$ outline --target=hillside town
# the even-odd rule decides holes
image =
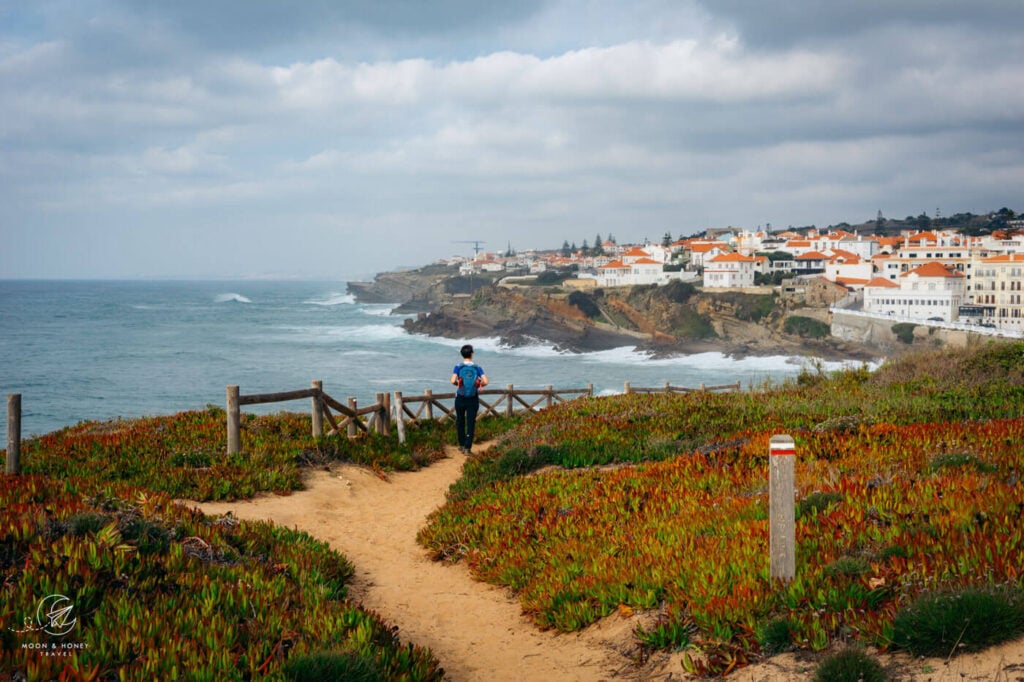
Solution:
[[[704,289],[759,292],[770,286],[791,290],[812,285],[829,288],[834,310],[841,309],[844,313],[1013,336],[1024,336],[1024,220],[1008,220],[1005,229],[976,237],[951,229],[903,230],[899,235],[883,236],[839,229],[794,231],[744,230],[709,231],[700,237],[622,245],[608,238],[591,249],[509,252],[500,256],[477,249],[472,258],[457,257],[441,261],[466,276],[476,273],[530,273],[525,277],[539,277],[546,272],[573,272],[573,277],[563,282],[565,288],[590,289],[664,284],[679,280],[703,285]]]

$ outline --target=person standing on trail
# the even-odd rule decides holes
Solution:
[[[457,437],[460,451],[470,455],[473,442],[476,419],[479,407],[479,388],[486,386],[489,382],[482,368],[473,361],[473,345],[468,344],[461,346],[460,353],[463,361],[454,367],[450,382],[457,387],[455,401]]]

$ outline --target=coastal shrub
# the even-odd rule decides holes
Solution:
[[[568,297],[568,303],[576,307],[585,315],[589,318],[594,319],[602,317],[602,313],[593,296],[579,291],[572,291]]]
[[[816,319],[800,316],[791,316],[786,318],[783,329],[786,333],[798,335],[805,338],[812,338],[816,339],[827,338],[831,333],[831,327],[826,323]]]
[[[896,615],[892,640],[894,645],[917,655],[926,656],[947,657],[963,652],[977,651],[996,644],[1015,639],[1024,632],[1024,590],[1016,584],[1001,585],[976,585],[953,591],[930,592],[923,594]]]
[[[891,328],[892,332],[900,342],[909,345],[913,343],[914,337],[914,330],[917,325],[910,323],[896,323]]]
[[[284,412],[272,415],[243,414],[241,422],[242,453],[226,455],[226,414],[221,408],[211,407],[202,411],[188,411],[169,416],[84,423],[22,442],[22,470],[60,478],[75,476],[98,482],[120,482],[199,501],[247,498],[261,491],[284,492],[300,489],[302,467],[339,461],[350,462],[384,470],[414,470],[442,457],[447,436],[443,425],[425,423],[408,428],[407,443],[400,444],[396,435],[367,434],[351,440],[343,436],[312,438],[310,415]]]
[[[661,294],[672,302],[680,304],[686,303],[698,293],[696,287],[691,283],[675,280],[661,287]]]
[[[363,679],[442,680],[443,671],[428,650],[402,643],[390,626],[346,599],[347,586],[355,572],[349,561],[305,533],[264,522],[246,522],[227,517],[209,517],[175,503],[167,496],[120,484],[103,485],[70,476],[61,480],[36,475],[0,476],[0,583],[6,586],[0,614],[0,668],[18,679],[281,679],[291,661],[293,670],[308,671],[316,667],[300,661],[318,651],[345,651],[348,672],[379,672]],[[70,612],[68,620],[40,622],[39,606],[51,596]],[[65,632],[45,631],[56,623],[70,626]],[[46,651],[68,652],[67,656],[46,655]]]
[[[881,664],[860,647],[848,646],[827,656],[818,664],[812,682],[885,682],[890,679]]]
[[[776,310],[776,294],[747,294],[730,292],[728,293],[716,293],[712,295],[715,299],[727,302],[735,307],[735,317],[740,320],[750,322],[757,322],[772,315]]]

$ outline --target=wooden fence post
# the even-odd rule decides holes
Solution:
[[[383,415],[383,393],[375,393],[375,403],[378,407],[374,415],[374,432],[378,434],[384,434]]]
[[[629,381],[624,382],[624,393],[628,396],[631,392],[631,386]]]
[[[547,385],[546,389],[547,393],[546,398],[546,407],[551,408],[554,402],[554,398],[553,387],[552,385]]]
[[[425,389],[424,393],[425,405],[425,417],[428,421],[433,419],[433,404],[432,389]]]
[[[594,393],[594,386],[591,382],[587,387],[587,391],[588,397],[593,397]]]
[[[671,392],[670,389],[670,382],[671,381],[667,380],[664,383],[664,392],[667,394]]]
[[[319,393],[311,398],[312,432],[312,437],[317,438],[323,436],[323,406],[322,395],[323,381],[314,379],[311,383],[311,388],[316,389]]]
[[[7,395],[7,439],[6,462],[6,473],[14,475],[20,474],[21,415],[21,394],[16,393]]]
[[[357,434],[357,430],[356,421],[358,417],[355,413],[357,409],[357,402],[355,397],[349,397],[347,402],[349,408],[353,414],[350,418],[348,426],[347,434],[349,438],[355,438]]]
[[[795,444],[793,438],[788,435],[777,435],[770,438],[770,487],[769,491],[770,503],[770,574],[772,578],[791,580],[795,577],[795,519],[794,474]]]
[[[391,431],[392,418],[391,399],[391,395],[388,391],[382,394],[382,419],[383,435],[389,436]]]
[[[405,436],[404,403],[401,391],[394,391],[395,418],[399,443],[405,443],[406,438]]]
[[[240,420],[239,385],[228,385],[226,391],[227,429],[227,454],[237,454],[240,449]]]
[[[514,400],[513,396],[514,392],[513,384],[507,384],[507,392],[506,417],[512,417],[514,413]]]

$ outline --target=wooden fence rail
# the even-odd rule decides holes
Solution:
[[[22,411],[21,400],[21,394],[7,394],[7,440],[5,473],[15,475],[20,473],[21,420]]]
[[[695,388],[672,386],[667,380],[662,387],[645,388],[639,387],[632,387],[629,382],[625,382],[624,390],[625,394],[636,393],[652,394],[659,393],[665,393],[678,394],[696,392],[739,391],[741,386],[740,381],[733,384],[714,386],[706,386],[702,383],[699,388]]]
[[[227,436],[229,453],[237,453],[240,448],[240,406],[311,398],[312,433],[315,438],[323,435],[323,420],[327,421],[331,428],[326,435],[346,434],[351,437],[372,431],[388,435],[394,420],[400,442],[405,442],[406,424],[424,420],[455,418],[454,400],[457,393],[435,393],[427,388],[422,395],[405,395],[400,391],[394,391],[394,403],[390,393],[376,393],[376,403],[360,408],[355,398],[349,397],[345,405],[324,392],[322,381],[311,381],[311,388],[281,392],[240,395],[238,385],[227,386]],[[480,411],[477,416],[511,416],[518,411],[536,412],[582,396],[593,397],[593,384],[577,389],[555,389],[550,385],[543,389],[516,389],[510,383],[505,389],[487,388],[479,390]],[[701,391],[739,391],[740,383],[708,387],[703,384],[698,388],[672,386],[667,380],[663,387],[634,387],[627,381],[624,386],[624,393],[685,393]],[[338,419],[331,411],[338,413]]]
[[[241,395],[237,385],[228,385],[226,391],[227,419],[227,453],[232,454],[240,452],[240,406],[245,405],[263,404],[311,398],[312,433],[313,437],[323,436],[323,420],[327,421],[331,428],[326,435],[335,435],[344,432],[350,437],[355,437],[360,431],[366,433],[373,431],[386,435],[390,433],[391,417],[391,404],[390,395],[386,393],[377,393],[377,403],[359,409],[354,398],[349,398],[346,406],[323,391],[322,381],[313,380],[309,389],[279,392]],[[340,418],[331,413],[332,408]]]

